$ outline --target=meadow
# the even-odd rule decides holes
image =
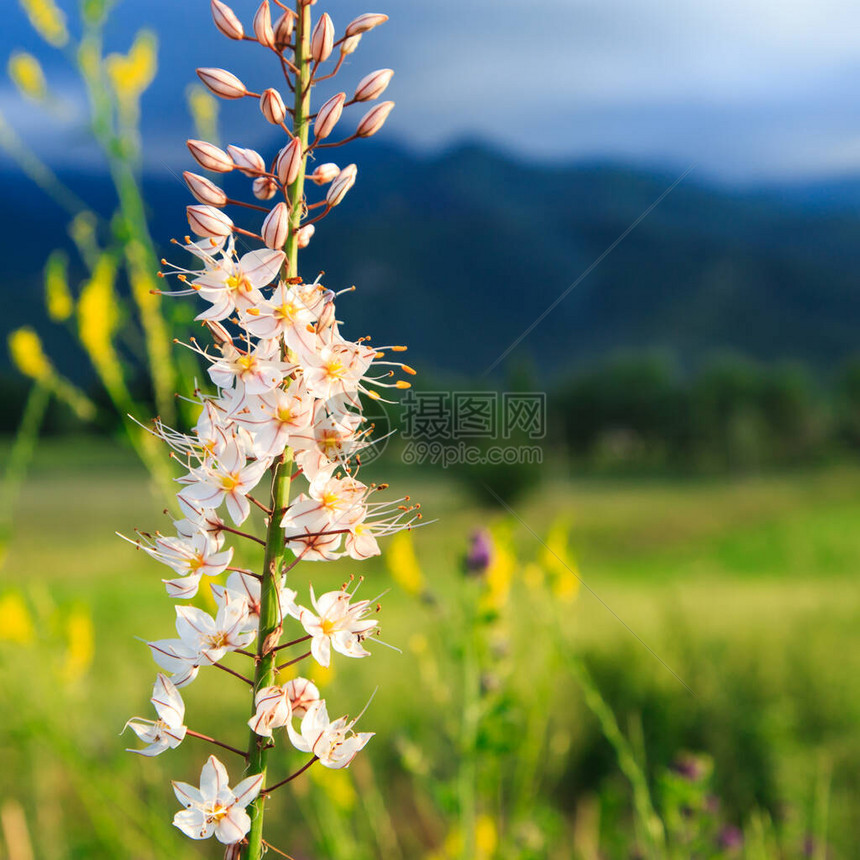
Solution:
[[[273,799],[273,842],[295,858],[415,858],[856,857],[860,800],[860,630],[860,540],[860,468],[843,466],[742,478],[549,480],[509,511],[482,506],[442,472],[395,468],[392,486],[420,500],[431,524],[378,560],[297,567],[290,582],[335,588],[351,574],[366,576],[365,597],[380,595],[382,639],[368,660],[336,662],[332,672],[312,675],[324,688],[335,673],[334,706],[355,715],[377,691],[361,723],[378,734],[349,770],[298,781]],[[128,717],[147,714],[154,667],[142,640],[174,635],[157,564],[113,534],[170,525],[132,454],[105,439],[44,442],[16,510],[15,533],[4,560],[0,590],[0,797],[5,855],[11,859],[207,857],[170,826],[175,803],[167,781],[190,773],[208,749],[189,737],[176,752],[146,761],[124,752],[134,737],[118,735]],[[216,736],[234,734],[248,705],[239,681],[233,697],[203,674],[188,692],[189,713],[207,713],[208,724],[191,727]],[[465,575],[463,561],[473,529],[491,527],[497,560],[484,575]],[[298,761],[276,757],[273,766],[289,773]]]

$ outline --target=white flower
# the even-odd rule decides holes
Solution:
[[[180,638],[161,640],[147,643],[151,650],[155,661],[161,668],[173,675],[171,680],[176,687],[185,686],[195,679],[201,665],[210,665],[216,663],[228,652],[243,648],[254,639],[257,631],[248,629],[248,605],[245,600],[227,595],[215,618],[201,609],[190,606],[176,606],[176,628]]]
[[[278,686],[271,686],[259,690],[255,696],[255,705],[256,711],[253,717],[247,723],[255,733],[263,737],[272,737],[273,729],[288,725],[292,715],[291,703],[285,688]]]
[[[299,733],[291,725],[287,726],[291,743],[300,751],[310,753],[317,757],[323,766],[333,769],[338,769],[348,766],[357,754],[367,743],[374,733],[356,733],[352,731],[357,719],[350,722],[346,716],[330,723],[324,700],[319,700],[311,704],[302,720]]]
[[[188,485],[179,494],[181,500],[191,503],[197,502],[203,508],[214,509],[226,500],[227,511],[234,522],[238,525],[245,521],[250,512],[250,504],[246,497],[261,479],[269,465],[267,458],[248,462],[237,440],[233,439],[224,449],[218,459],[200,467],[191,469],[189,475],[181,480]]]
[[[214,361],[208,371],[210,378],[220,389],[231,389],[237,381],[241,382],[247,394],[265,394],[280,385],[286,374],[292,370],[293,366],[280,360],[280,346],[277,340],[264,340],[258,342],[254,348],[244,351],[226,343],[221,346],[222,358]]]
[[[366,497],[370,491],[368,487],[353,478],[332,477],[324,470],[311,483],[308,494],[300,494],[286,511],[281,524],[286,532],[288,548],[304,560],[337,559],[343,533],[366,518]]]
[[[176,748],[185,737],[187,729],[184,723],[185,707],[181,696],[174,685],[164,674],[158,673],[151,700],[159,718],[155,721],[137,718],[127,721],[126,728],[130,727],[141,740],[148,744],[146,748],[126,750],[146,756],[155,756],[169,748]]]
[[[283,688],[286,693],[291,705],[292,716],[301,718],[305,715],[308,709],[312,704],[320,699],[320,694],[318,689],[314,683],[307,679],[299,677],[288,682]]]
[[[147,643],[152,653],[153,658],[160,667],[172,675],[171,680],[175,687],[179,688],[187,685],[195,679],[199,671],[199,652],[193,647],[177,638],[167,640],[159,640]]]
[[[283,338],[289,348],[304,353],[312,351],[317,338],[310,326],[319,315],[326,301],[326,292],[320,285],[292,285],[281,281],[270,299],[260,302],[246,311],[241,321],[243,328],[255,337],[265,339]]]
[[[238,572],[232,572],[228,578],[225,585],[212,585],[211,590],[218,606],[222,607],[231,601],[245,601],[247,609],[244,630],[257,631],[259,624],[259,619],[261,592],[261,584],[259,579],[246,573]],[[296,616],[298,610],[295,605],[296,591],[286,587],[283,578],[278,587],[278,617],[280,623],[287,616]]]
[[[185,809],[175,815],[173,824],[192,839],[206,839],[213,835],[224,844],[234,844],[243,839],[250,829],[251,821],[245,809],[259,794],[263,781],[263,774],[258,774],[241,781],[234,789],[229,789],[229,777],[223,764],[213,754],[202,769],[199,789],[184,782],[172,782],[176,796]]]
[[[169,566],[184,577],[171,580],[163,580],[170,596],[179,599],[189,599],[197,593],[200,578],[204,575],[212,577],[220,575],[230,563],[233,553],[232,547],[220,552],[215,551],[211,540],[205,533],[197,533],[190,538],[176,537],[158,537],[153,547],[143,547],[151,556]]]
[[[370,601],[363,600],[351,605],[352,595],[343,590],[325,593],[316,599],[312,585],[310,591],[312,604],[317,614],[303,607],[299,607],[298,619],[311,638],[311,653],[315,660],[322,665],[328,667],[331,659],[331,648],[343,655],[356,658],[369,656],[369,652],[361,644],[377,626],[377,620],[364,618],[370,608]]]
[[[300,384],[294,384],[287,390],[278,388],[258,398],[257,409],[249,409],[249,415],[236,417],[245,426],[254,431],[253,452],[260,457],[273,457],[281,454],[288,445],[295,447],[295,443],[311,435],[310,425],[314,402]]]
[[[243,600],[229,599],[219,609],[215,618],[201,609],[191,606],[176,606],[177,617],[176,628],[182,642],[197,650],[201,664],[216,664],[227,652],[243,648],[255,639],[255,632],[246,630],[247,605]]]
[[[246,311],[265,301],[260,288],[270,284],[278,275],[286,255],[281,251],[262,249],[245,254],[237,262],[227,255],[213,266],[207,265],[205,272],[190,283],[203,298],[212,303],[212,307],[199,315],[195,319],[218,321],[226,319],[236,310]]]

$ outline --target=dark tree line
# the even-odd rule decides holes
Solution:
[[[788,363],[765,365],[737,356],[718,356],[694,370],[685,371],[669,357],[656,354],[619,356],[569,378],[550,396],[551,427],[573,461],[595,466],[631,466],[712,471],[726,471],[809,462],[846,452],[860,453],[860,356],[847,362],[829,380],[823,381],[803,365]]]

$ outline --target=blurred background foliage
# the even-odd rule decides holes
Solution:
[[[351,713],[380,687],[365,721],[378,736],[348,772],[316,773],[276,800],[286,808],[273,841],[299,858],[468,860],[502,858],[849,858],[858,842],[860,692],[858,688],[860,361],[856,356],[859,221],[849,208],[807,207],[802,198],[683,186],[493,374],[482,373],[523,329],[522,291],[553,298],[667,186],[663,174],[614,166],[545,167],[521,164],[471,144],[425,160],[396,147],[372,147],[362,165],[363,191],[308,253],[308,268],[367,291],[343,300],[350,329],[414,343],[419,390],[546,391],[549,418],[542,465],[405,467],[398,437],[368,469],[419,499],[436,525],[390,541],[386,556],[361,566],[375,593],[383,591],[385,650],[314,677]],[[117,734],[132,710],[145,711],[153,668],[137,636],[171,635],[157,569],[139,554],[121,552],[112,532],[160,523],[170,473],[163,455],[127,415],[187,422],[173,392],[187,393],[198,370],[189,353],[171,345],[191,327],[192,308],[152,296],[159,257],[182,224],[183,189],[172,176],[149,176],[142,168],[141,101],[158,70],[158,36],[143,28],[124,46],[108,45],[107,24],[116,3],[83,0],[74,16],[50,0],[19,0],[46,53],[57,52],[88,97],[88,131],[100,145],[97,171],[58,172],[30,151],[0,113],[0,144],[18,170],[1,175],[8,197],[21,203],[0,213],[0,225],[12,251],[2,290],[15,290],[7,318],[10,362],[0,369],[2,455],[0,621],[0,843],[10,859],[206,857],[174,833],[168,779],[195,770],[203,753],[190,739],[172,757],[146,762],[124,753]],[[8,79],[48,124],[67,110],[42,54],[15,48],[8,57]],[[204,676],[189,693],[189,714],[201,714],[203,731],[228,734],[247,717],[241,695],[216,712],[204,706],[222,691]],[[195,135],[217,139],[217,104],[194,87],[186,95]],[[334,588],[355,568],[338,565],[320,574]]]

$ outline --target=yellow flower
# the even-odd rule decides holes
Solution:
[[[346,769],[337,770],[318,768],[310,769],[310,774],[313,781],[320,786],[328,799],[340,812],[350,812],[354,807],[357,799],[357,795],[350,772]]]
[[[498,846],[498,838],[496,826],[494,819],[490,815],[483,814],[478,817],[475,826],[475,835],[477,855],[480,860],[489,860],[494,856]]]
[[[60,322],[67,320],[72,314],[74,310],[74,302],[69,288],[67,276],[67,258],[62,252],[56,251],[49,256],[44,272],[47,313],[53,321]]]
[[[119,315],[114,286],[116,266],[112,258],[105,254],[98,261],[90,281],[83,287],[78,305],[78,324],[80,340],[108,389],[114,392],[122,390],[123,380],[119,359],[113,347],[113,336],[119,324]]]
[[[391,540],[385,557],[387,566],[393,579],[404,591],[414,596],[421,594],[425,589],[425,581],[415,551],[411,532],[407,530],[396,533]]]
[[[217,143],[217,131],[219,107],[217,99],[198,83],[189,87],[187,91],[187,98],[188,108],[193,120],[196,133],[199,139]]]
[[[491,528],[493,547],[492,560],[484,575],[485,591],[481,600],[483,608],[498,611],[502,609],[507,603],[514,572],[518,566],[512,543],[512,526],[508,523]]]
[[[84,608],[75,608],[70,613],[66,621],[66,630],[68,638],[68,648],[61,674],[66,683],[74,683],[84,675],[92,663],[94,652],[94,630],[91,616]]]
[[[14,51],[10,57],[8,63],[8,71],[11,79],[23,96],[36,101],[44,99],[47,93],[47,82],[42,68],[36,57],[26,51]]]
[[[50,44],[56,47],[62,47],[67,44],[69,36],[66,26],[65,15],[52,0],[19,0],[21,6],[27,15],[33,28]]]
[[[29,612],[21,595],[16,592],[9,592],[0,598],[0,640],[14,642],[20,644],[28,644],[34,640],[35,636],[34,626]]]
[[[43,349],[41,341],[37,333],[31,327],[22,327],[11,333],[8,339],[8,345],[12,361],[21,373],[36,380],[45,380],[53,374],[53,368]]]
[[[569,521],[564,517],[559,517],[550,528],[540,560],[545,569],[549,572],[551,585],[554,596],[565,602],[571,602],[576,598],[580,585],[579,572],[578,567],[568,548]]]
[[[127,105],[136,103],[142,94],[150,85],[154,79],[157,69],[157,38],[152,31],[142,30],[137,35],[127,55],[111,54],[105,60],[106,71],[119,100]]]

